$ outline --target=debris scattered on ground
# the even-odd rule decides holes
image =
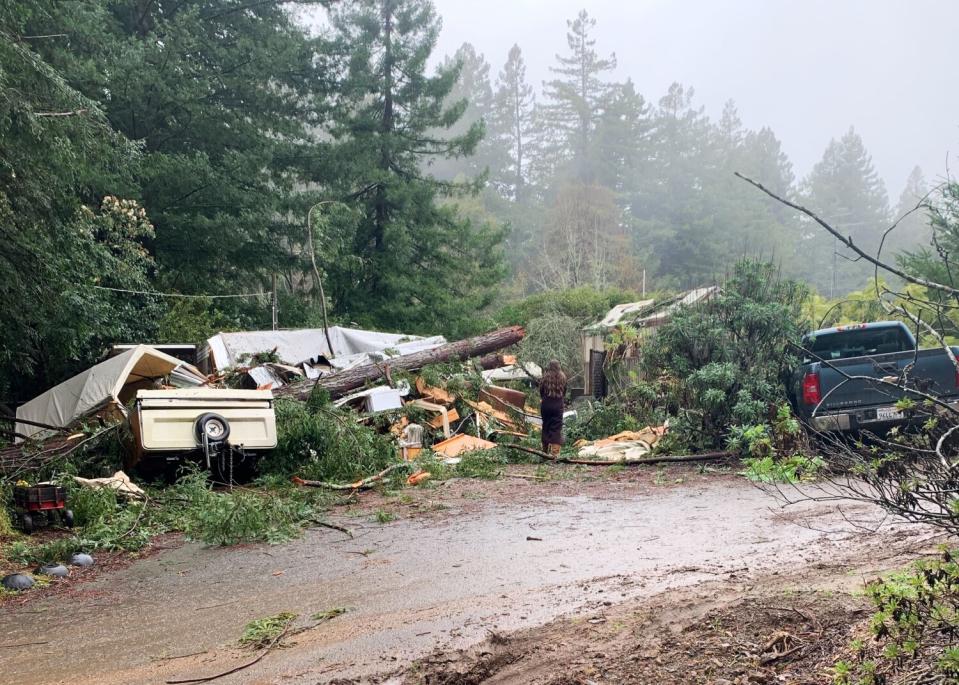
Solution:
[[[74,480],[82,486],[94,489],[110,489],[128,499],[142,499],[146,497],[145,491],[134,483],[131,480],[123,471],[118,471],[109,477],[88,479],[77,476],[74,476]]]
[[[667,425],[652,427],[647,427],[639,431],[625,431],[609,437],[591,442],[581,441],[575,445],[579,448],[578,455],[582,458],[615,462],[629,462],[649,455],[667,431]]]
[[[331,483],[323,481],[312,480],[308,480],[297,477],[293,477],[292,482],[297,485],[323,488],[333,490],[359,490],[368,488],[383,480],[385,477],[398,470],[412,468],[412,463],[402,462],[390,466],[381,472],[369,477],[351,483],[343,484]]]
[[[486,359],[485,355],[518,343],[526,334],[521,326],[513,326],[452,343],[448,343],[431,349],[393,357],[388,360],[361,365],[313,380],[302,381],[285,386],[277,391],[277,396],[288,396],[307,401],[316,388],[325,390],[334,400],[369,383],[374,383],[385,380],[389,382],[389,373],[394,372],[419,370],[428,365],[479,358]],[[496,357],[492,362],[502,361],[502,357]]]
[[[433,445],[433,452],[437,454],[450,458],[455,458],[465,452],[476,450],[486,450],[495,448],[497,444],[487,440],[466,434],[458,434],[448,439]]]
[[[432,475],[430,472],[421,470],[411,475],[407,478],[406,483],[411,486],[417,485],[429,479]]]

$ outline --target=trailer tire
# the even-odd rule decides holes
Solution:
[[[217,443],[226,441],[230,434],[230,424],[225,418],[218,414],[214,413],[205,413],[196,419],[195,428],[195,432],[198,443],[202,445],[204,434],[205,434],[210,443]]]

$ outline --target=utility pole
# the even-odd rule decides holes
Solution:
[[[323,323],[323,328],[329,351],[329,357],[333,358],[334,353],[329,331],[325,294],[321,277],[316,263],[315,254],[314,238],[312,230],[312,214],[315,209],[321,206],[329,204],[333,204],[346,205],[338,200],[326,200],[318,202],[309,208],[307,215],[307,236],[312,268],[317,286],[318,285]]]
[[[277,289],[277,277],[275,271],[271,276],[271,299],[272,321],[272,330],[277,330],[278,326],[278,312]]]

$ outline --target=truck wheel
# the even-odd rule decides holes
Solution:
[[[196,420],[195,427],[195,431],[198,443],[203,444],[204,434],[210,443],[216,443],[226,441],[230,434],[230,426],[227,420],[223,417],[214,413],[207,413],[202,415]]]

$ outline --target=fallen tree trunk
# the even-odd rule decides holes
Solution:
[[[315,388],[321,388],[327,391],[333,399],[339,398],[372,382],[382,379],[386,380],[388,372],[397,370],[414,371],[431,364],[465,360],[485,355],[518,343],[526,333],[520,325],[501,329],[471,338],[443,345],[434,349],[396,357],[388,361],[360,366],[320,378],[315,381],[308,380],[290,384],[274,391],[274,397],[291,397],[303,401],[307,400]],[[489,358],[486,363],[494,363]]]
[[[582,465],[607,466],[618,465],[635,465],[669,463],[682,463],[720,460],[734,456],[733,452],[725,451],[713,452],[691,455],[668,455],[654,456],[628,460],[594,460],[552,455],[537,449],[515,444],[503,444],[503,446],[533,454],[550,461]]]

